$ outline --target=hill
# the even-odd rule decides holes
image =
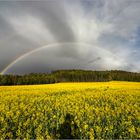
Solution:
[[[106,71],[96,71],[78,70],[56,70],[58,71],[54,71],[48,74],[49,73],[34,73],[23,75],[0,75],[0,85],[27,85],[42,84],[46,84],[62,82],[96,82],[115,81],[131,81],[140,82],[140,73],[129,72],[116,70]]]

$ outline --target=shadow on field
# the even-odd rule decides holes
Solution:
[[[79,139],[80,137],[79,136],[80,132],[79,134],[79,129],[77,125],[74,121],[74,116],[68,113],[67,112],[64,123],[60,125],[58,132],[59,136],[59,139]]]

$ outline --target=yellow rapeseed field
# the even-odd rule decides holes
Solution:
[[[88,82],[86,83],[61,83],[46,85],[18,86],[0,86],[0,137],[2,139],[52,139],[68,138],[91,139],[121,139],[140,138],[140,83],[132,82]]]

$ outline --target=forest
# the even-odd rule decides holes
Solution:
[[[49,84],[63,82],[96,82],[115,81],[131,81],[140,82],[140,73],[129,72],[125,71],[116,70],[106,71],[99,71],[75,70],[56,70],[58,71],[53,71],[50,73],[34,73],[23,75],[10,75],[12,74],[6,75],[0,75],[0,85],[26,85],[45,84]]]

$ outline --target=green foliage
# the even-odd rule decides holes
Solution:
[[[56,78],[52,75],[48,74],[31,74],[27,75],[1,75],[0,78],[0,85],[27,85],[42,84],[48,84],[55,83],[57,82]]]
[[[42,73],[37,74],[19,75],[0,75],[0,85],[26,85],[43,84],[48,84],[60,82],[97,82],[114,81],[133,81],[140,82],[140,73],[136,73],[121,71],[94,71],[76,70],[60,70],[58,71],[53,71],[52,73],[48,74],[40,74]]]

